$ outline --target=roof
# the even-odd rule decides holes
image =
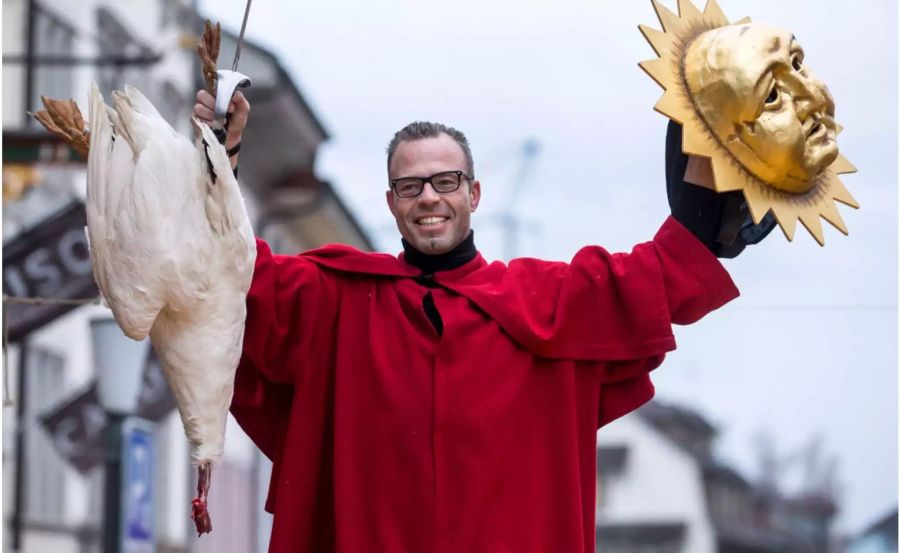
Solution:
[[[696,411],[683,407],[664,403],[654,400],[636,411],[649,422],[655,426],[662,426],[677,425],[705,435],[712,435],[716,434],[716,428]]]
[[[896,507],[884,515],[862,531],[857,539],[861,539],[865,537],[876,535],[886,537],[896,548],[898,533],[898,510]]]
[[[744,489],[750,491],[754,491],[754,487],[735,469],[727,465],[712,461],[704,464],[703,469],[704,478],[708,481],[713,481],[726,484]]]
[[[716,435],[716,428],[697,412],[688,408],[666,404],[654,400],[637,410],[638,415],[676,445],[702,463],[712,458],[712,442]]]

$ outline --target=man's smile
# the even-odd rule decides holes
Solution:
[[[420,226],[427,226],[425,227],[435,226],[439,225],[449,220],[449,218],[444,216],[428,216],[424,217],[416,218],[415,223]]]

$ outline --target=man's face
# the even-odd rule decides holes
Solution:
[[[440,254],[451,250],[469,235],[471,214],[477,208],[480,198],[480,183],[477,179],[470,182],[464,175],[457,191],[446,193],[437,193],[430,182],[425,184],[420,195],[410,198],[401,198],[392,190],[387,190],[386,197],[389,208],[395,219],[401,235],[420,252],[428,254]],[[437,137],[401,142],[393,155],[389,169],[389,179],[408,177],[426,177],[446,171],[461,171],[468,173],[466,159],[462,148],[449,135],[441,134]]]
[[[775,188],[792,193],[805,193],[815,185],[814,179],[835,160],[838,154],[834,117],[834,102],[826,87],[803,63],[803,51],[789,32],[764,25],[749,24],[723,27],[701,35],[689,48],[685,61],[685,76],[692,97],[701,115],[718,139],[746,169]]]

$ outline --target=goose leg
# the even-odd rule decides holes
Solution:
[[[192,500],[192,508],[191,517],[195,523],[198,536],[211,532],[212,528],[211,519],[208,510],[207,500],[211,477],[211,464],[198,465],[198,484],[197,488],[198,496]]]

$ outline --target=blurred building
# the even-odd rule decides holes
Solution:
[[[733,468],[717,461],[712,453],[716,430],[706,419],[690,409],[654,401],[603,429],[598,435],[597,550],[604,553],[781,553],[826,553],[831,550],[830,525],[836,512],[836,504],[827,496],[809,493],[787,495],[772,487],[753,484]]]
[[[105,96],[127,83],[139,88],[181,134],[191,134],[189,119],[195,92],[203,86],[195,49],[203,21],[190,5],[176,0],[137,0],[126,2],[91,0],[3,0],[3,185],[4,295],[85,298],[96,295],[81,229],[58,230],[62,224],[84,223],[85,162],[26,115],[42,107],[38,97],[74,98],[86,113],[89,84],[96,82]],[[80,467],[60,452],[73,452],[98,430],[87,423],[64,444],[48,435],[46,415],[66,406],[77,407],[97,421],[91,385],[95,377],[89,320],[111,314],[100,305],[37,307],[4,303],[5,319],[11,338],[5,372],[14,404],[3,408],[3,551],[45,552],[89,552],[101,550],[103,468],[95,452],[79,450]],[[239,69],[253,78],[253,86],[245,92],[254,108],[240,154],[240,180],[256,233],[266,238],[277,252],[295,252],[335,241],[371,250],[370,241],[329,184],[315,177],[316,154],[327,133],[274,53],[245,41]],[[160,553],[185,551],[245,552],[266,550],[270,522],[262,507],[270,466],[232,420],[229,425],[224,459],[216,471],[209,501],[215,532],[197,540],[188,514],[196,470],[189,466],[187,446],[177,415],[166,402],[157,402],[157,421],[154,478],[156,551]],[[219,66],[230,66],[237,34],[223,30]]]
[[[844,553],[898,553],[898,510],[896,509],[886,514],[863,531],[849,543]]]

